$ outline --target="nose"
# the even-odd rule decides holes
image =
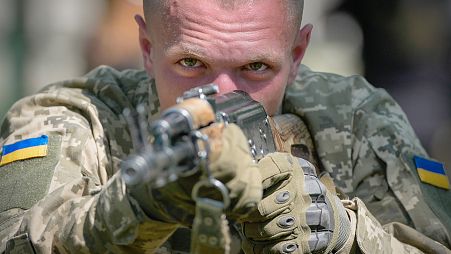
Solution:
[[[237,83],[236,80],[231,74],[227,73],[221,73],[217,75],[213,81],[219,88],[219,94],[224,94],[238,89]]]

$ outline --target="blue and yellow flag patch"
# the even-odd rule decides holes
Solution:
[[[443,164],[438,162],[426,159],[418,156],[414,156],[414,159],[417,170],[419,176],[421,181],[447,190],[449,189],[449,182],[447,174]]]
[[[48,151],[48,136],[42,134],[42,136],[19,141],[13,144],[3,146],[2,157],[1,156],[0,166],[16,161],[26,159],[46,156]]]

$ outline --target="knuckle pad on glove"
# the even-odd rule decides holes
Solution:
[[[329,253],[342,247],[348,236],[346,230],[350,228],[346,213],[339,200],[317,177],[315,167],[309,162],[302,159],[292,158],[296,163],[280,163],[280,159],[284,160],[283,156],[272,154],[268,161],[278,166],[279,175],[288,173],[292,176],[286,180],[288,183],[272,192],[267,192],[259,205],[260,221],[255,220],[244,224],[242,228],[245,238],[242,246],[245,253],[299,253],[314,252]],[[274,169],[272,175],[266,174],[267,180],[278,175]],[[286,168],[289,164],[293,164],[288,171]],[[292,192],[294,197],[289,197]],[[282,202],[282,206],[276,202]],[[271,189],[271,185],[266,188]]]
[[[245,253],[250,254],[250,253],[255,254],[267,254],[272,253],[270,254],[277,253],[287,254],[296,253],[307,253],[307,250],[303,250],[301,246],[295,241],[291,240],[282,240],[284,241],[275,242],[267,244],[261,244],[249,242],[247,242],[242,245],[242,249],[243,249]]]
[[[273,153],[261,160],[259,164],[260,169],[264,178],[265,195],[262,201],[259,205],[259,216],[251,216],[255,221],[245,223],[242,228],[247,240],[257,244],[262,244],[266,246],[272,243],[278,248],[282,246],[278,242],[288,239],[296,239],[296,246],[299,246],[299,235],[308,236],[310,231],[305,221],[306,220],[305,213],[312,201],[304,189],[304,174],[300,164],[295,157],[285,153]],[[302,241],[306,243],[305,236]]]
[[[287,214],[282,214],[270,220],[264,222],[254,223],[246,223],[243,228],[244,233],[249,240],[258,241],[266,241],[279,238],[285,236],[289,236],[295,228],[299,226],[299,220],[294,216],[289,213]]]
[[[263,251],[263,252],[268,253],[303,253],[303,252],[300,245],[294,241],[281,241],[283,242],[279,242],[271,246],[266,246]]]
[[[274,153],[262,164],[265,168],[260,170],[268,172],[262,173],[267,182],[266,191],[263,199],[259,206],[260,217],[252,217],[256,220],[243,224],[243,232],[246,238],[242,246],[253,249],[247,253],[301,253],[310,249],[320,248],[324,249],[330,242],[332,235],[328,230],[334,227],[333,212],[330,208],[330,200],[326,188],[319,180],[316,175],[316,171],[313,165],[305,160],[286,155]],[[276,181],[271,181],[272,178],[281,179],[286,183],[282,185]],[[271,186],[279,184],[276,189]],[[265,167],[276,167],[271,170]],[[286,177],[287,173],[291,177]],[[257,249],[260,251],[253,252]]]
[[[258,209],[250,216],[249,220],[253,222],[260,221],[264,221],[272,218],[278,215],[278,214],[290,212],[293,208],[293,202],[296,197],[295,186],[289,186],[294,184],[290,181],[284,188],[280,189],[271,190],[270,192],[266,191],[264,192],[264,196],[262,200],[258,205]]]

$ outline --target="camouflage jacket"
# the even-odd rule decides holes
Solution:
[[[351,196],[356,196],[362,199],[373,215],[383,224],[395,221],[409,225],[433,239],[451,246],[450,232],[451,228],[451,191],[440,188],[421,182],[414,161],[415,156],[428,157],[416,136],[403,111],[385,90],[373,88],[362,76],[343,77],[338,75],[314,72],[303,66],[295,83],[287,89],[283,111],[298,114],[306,122],[315,143],[315,149],[321,163],[320,168],[329,172],[334,180],[335,184]]]
[[[137,203],[126,195],[124,184],[118,174],[120,161],[132,152],[131,140],[121,113],[124,108],[134,108],[139,104],[145,104],[151,115],[158,114],[159,103],[153,81],[148,79],[144,71],[130,70],[122,72],[103,66],[80,78],[57,83],[47,87],[40,92],[17,102],[7,114],[1,128],[2,153],[25,147],[30,151],[13,156],[3,155],[0,170],[2,181],[0,188],[0,253],[7,248],[34,251],[40,253],[63,252],[97,253],[136,252],[155,249],[162,244],[175,229],[176,225],[156,221],[146,216]],[[346,78],[337,75],[317,73],[303,67],[295,83],[287,89],[283,111],[296,113],[305,120],[313,137],[321,167],[332,175],[337,185],[350,195],[357,195],[363,199],[372,213],[382,222],[399,221],[413,226],[418,230],[448,245],[449,239],[444,224],[446,214],[438,213],[422,193],[422,185],[418,179],[412,159],[414,154],[427,157],[400,108],[383,90],[375,89],[359,76]]]

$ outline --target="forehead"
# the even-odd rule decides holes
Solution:
[[[287,41],[290,34],[285,1],[277,0],[244,0],[238,1],[216,0],[169,0],[163,8],[156,15],[152,15],[153,19],[151,20],[149,25],[155,40],[159,40],[167,46],[180,40],[182,36],[201,37],[206,34],[210,35],[210,39],[219,42],[229,44],[240,40],[252,42],[254,40],[258,40],[265,36],[271,35],[271,37]],[[233,6],[230,2],[234,2]]]
[[[155,3],[150,6],[150,11],[154,10],[158,12],[164,12],[165,15],[171,15],[171,16],[183,14],[179,12],[182,11],[189,10],[201,13],[208,14],[216,11],[238,13],[242,14],[247,12],[248,14],[258,9],[259,13],[263,9],[274,12],[280,10],[286,11],[289,5],[288,6],[287,0],[195,0],[156,0],[159,4]]]

